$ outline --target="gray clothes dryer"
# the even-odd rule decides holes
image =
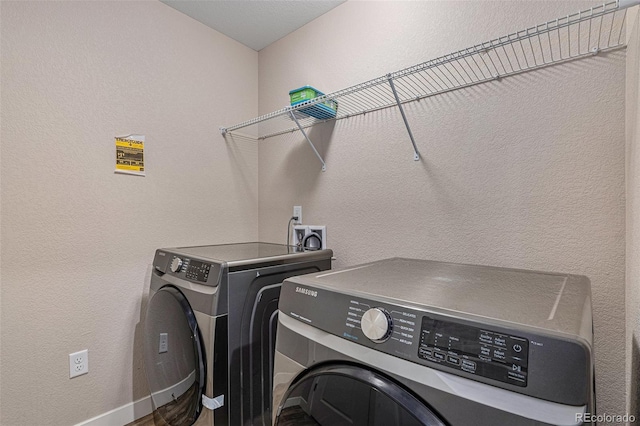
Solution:
[[[354,425],[404,426],[435,425],[468,426],[573,425],[582,424],[586,413],[594,413],[594,372],[592,350],[593,341],[590,284],[586,277],[570,275],[397,258],[287,279],[282,286],[274,372],[273,421],[275,426],[331,426]]]
[[[161,249],[156,251],[150,284],[150,291],[144,327],[144,347],[145,369],[154,407],[154,416],[158,423],[173,426],[192,425],[269,425],[271,421],[272,375],[279,294],[282,281],[294,275],[320,272],[331,268],[332,250],[296,251],[296,247],[267,243],[233,244]]]

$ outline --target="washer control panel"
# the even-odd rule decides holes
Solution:
[[[211,266],[211,264],[187,258],[177,256],[173,256],[170,265],[170,269],[175,275],[183,277],[196,282],[207,282]]]
[[[480,328],[438,319],[425,315],[421,320],[420,337],[418,351],[419,358],[477,375],[523,387],[527,386],[527,374],[529,341],[524,338]]]
[[[199,284],[203,284],[209,286],[217,286],[220,282],[222,266],[218,263],[204,261],[192,258],[180,253],[173,253],[160,249],[156,251],[153,265],[155,270],[161,274],[169,274],[183,280],[188,280]]]

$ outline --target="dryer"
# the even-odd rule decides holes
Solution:
[[[271,398],[273,361],[277,320],[277,308],[281,284],[284,279],[299,274],[315,273],[331,268],[332,250],[298,251],[292,246],[256,242],[248,243],[160,249],[156,251],[150,284],[149,300],[144,323],[144,364],[157,423],[173,426],[190,425],[269,425],[271,421]]]
[[[275,426],[359,425],[402,426],[435,425],[467,426],[526,425],[581,425],[586,413],[594,413],[593,331],[589,280],[583,276],[396,258],[362,265],[286,279],[282,288],[274,370],[273,422]]]

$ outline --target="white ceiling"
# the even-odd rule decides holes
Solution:
[[[320,16],[342,3],[346,0],[238,0],[161,0],[162,2],[175,9],[251,48],[258,51]]]

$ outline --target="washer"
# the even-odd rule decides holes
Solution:
[[[317,273],[331,268],[332,250],[298,251],[290,246],[255,242],[250,243],[160,249],[155,252],[144,329],[145,370],[154,406],[154,417],[162,419],[157,423],[172,425],[269,425],[272,418],[270,410],[278,299],[282,280],[298,274]]]
[[[286,279],[282,288],[275,358],[273,418],[275,426],[356,425],[412,426],[417,425],[570,425],[581,424],[586,413],[594,413],[593,332],[589,279],[582,276],[395,258],[362,265]]]

